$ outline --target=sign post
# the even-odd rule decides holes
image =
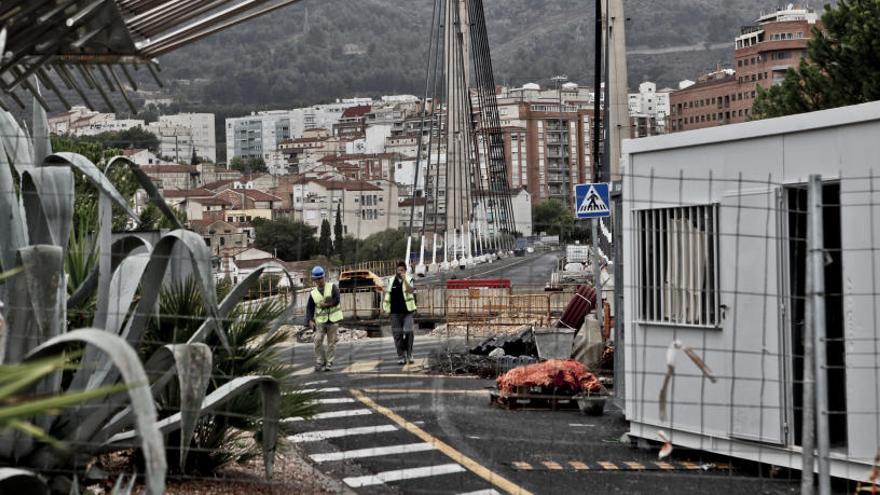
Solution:
[[[575,209],[576,219],[593,219],[592,226],[592,256],[594,283],[597,306],[596,316],[601,330],[603,326],[604,306],[601,283],[601,270],[599,259],[598,242],[599,238],[598,229],[599,218],[610,217],[610,189],[608,183],[587,183],[575,185],[576,196]]]
[[[576,216],[578,219],[610,217],[610,196],[608,183],[586,183],[575,185],[576,199]]]

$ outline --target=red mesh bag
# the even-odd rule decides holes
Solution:
[[[515,368],[497,378],[496,382],[499,391],[503,393],[513,393],[524,387],[540,387],[544,389],[567,390],[573,394],[582,392],[587,393],[598,393],[602,388],[596,376],[589,372],[582,363],[574,360],[549,360],[544,362]]]

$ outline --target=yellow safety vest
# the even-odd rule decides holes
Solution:
[[[390,276],[386,282],[386,290],[384,291],[383,310],[386,314],[389,314],[391,310],[391,291],[395,276]],[[416,302],[413,293],[409,293],[405,290],[402,290],[406,306],[408,312],[414,312],[417,308]],[[414,287],[413,282],[413,278],[408,274],[406,274],[407,280],[410,287]]]
[[[325,283],[323,295],[316,286],[311,290],[311,296],[315,304],[315,321],[320,324],[328,322],[335,323],[340,321],[344,318],[340,305],[333,306],[328,308],[321,307],[322,300],[332,298],[333,285],[329,283]]]

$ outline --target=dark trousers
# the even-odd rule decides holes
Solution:
[[[392,333],[398,357],[403,358],[412,355],[414,337],[413,328],[413,313],[399,314],[392,313],[390,317]]]

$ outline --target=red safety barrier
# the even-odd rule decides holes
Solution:
[[[498,278],[496,279],[461,279],[447,280],[446,287],[448,289],[458,289],[481,288],[504,288],[508,289],[511,287],[511,283],[509,279]]]

